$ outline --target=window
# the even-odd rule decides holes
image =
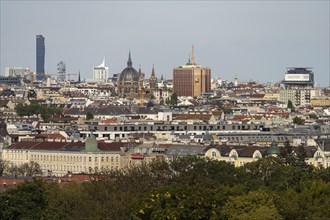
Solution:
[[[89,162],[93,161],[92,160],[91,156],[90,158],[89,156]]]
[[[214,151],[212,151],[212,157],[215,157],[216,156],[216,152]]]

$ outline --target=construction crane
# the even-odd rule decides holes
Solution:
[[[64,75],[62,73],[45,73],[45,76],[57,76]]]
[[[70,76],[74,75],[78,75],[75,73],[67,73],[68,78],[67,76],[68,80],[69,82],[70,80]]]

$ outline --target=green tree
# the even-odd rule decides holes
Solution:
[[[9,162],[5,160],[2,160],[0,157],[0,176],[3,176],[6,171],[8,170],[9,166]]]
[[[222,209],[223,213],[227,219],[259,219],[261,218],[264,219],[282,219],[282,218],[277,209],[274,203],[272,195],[268,192],[263,190],[259,190],[251,192],[246,195],[235,196],[230,198],[227,202]]]
[[[25,163],[19,166],[18,169],[20,175],[25,176],[31,177],[40,176],[42,175],[42,171],[41,167],[37,162],[31,161],[29,163]]]
[[[218,208],[213,194],[212,190],[208,189],[204,187],[188,187],[184,185],[172,184],[173,185],[165,186],[160,189],[154,190],[151,192],[146,194],[142,199],[138,201],[134,208],[132,209],[131,214],[132,219],[213,219],[221,217],[217,216],[215,210]]]
[[[299,125],[304,125],[305,121],[305,120],[301,118],[296,116],[296,117],[293,118],[293,123]]]
[[[54,107],[48,107],[44,105],[33,104],[29,105],[28,105],[19,104],[15,106],[15,110],[16,112],[19,116],[23,116],[40,115],[44,121],[48,121],[48,120],[51,115],[58,114],[62,114],[62,109]]]
[[[275,200],[275,204],[280,214],[286,219],[330,219],[330,211],[329,207],[330,201],[330,183],[319,180],[306,180],[299,183],[300,186],[298,190],[293,188],[290,188],[283,192],[279,193]]]
[[[291,109],[292,112],[296,111],[295,110],[295,109],[291,100],[289,100],[288,99],[287,108]]]
[[[94,115],[90,112],[87,112],[86,115],[86,120],[90,120],[94,119]]]
[[[178,97],[176,93],[175,92],[173,93],[172,94],[170,98],[170,101],[169,101],[171,105],[177,105],[178,101]]]
[[[318,116],[314,113],[310,114],[309,113],[309,118],[312,119],[318,119]]]
[[[290,143],[289,141],[286,141],[283,147],[280,148],[280,157],[285,165],[288,165],[301,168],[301,169],[305,169],[309,167],[307,163],[306,162],[307,154],[305,149],[302,144],[297,147],[293,148]]]
[[[35,180],[16,185],[17,187],[10,189],[4,192],[0,193],[0,208],[1,206],[0,215],[0,219],[4,220],[19,219],[49,219],[45,218],[47,207],[48,207],[47,203],[45,199],[45,195],[47,188],[52,186],[38,179],[33,179]]]

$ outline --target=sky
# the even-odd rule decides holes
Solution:
[[[45,72],[56,73],[57,63],[61,60],[65,61],[68,73],[81,73],[81,78],[92,79],[93,66],[101,65],[104,56],[111,75],[121,72],[127,65],[128,52],[131,51],[133,67],[139,69],[139,64],[146,77],[150,77],[153,63],[158,78],[163,74],[166,79],[171,79],[173,68],[186,64],[193,44],[195,49],[195,62],[212,69],[212,77],[230,81],[237,77],[239,81],[278,82],[284,79],[284,75],[287,67],[312,67],[317,84],[321,86],[329,86],[330,80],[330,31],[329,0],[318,1],[127,1],[8,1],[0,0],[0,28],[1,32],[0,49],[1,75],[5,74],[5,67],[29,67],[32,71],[36,71],[36,35],[40,34],[45,37]]]

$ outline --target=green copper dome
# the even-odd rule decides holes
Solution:
[[[275,155],[279,156],[280,155],[280,151],[278,147],[277,148],[277,143],[274,141],[273,141],[270,147],[266,153],[267,156],[271,155]]]

